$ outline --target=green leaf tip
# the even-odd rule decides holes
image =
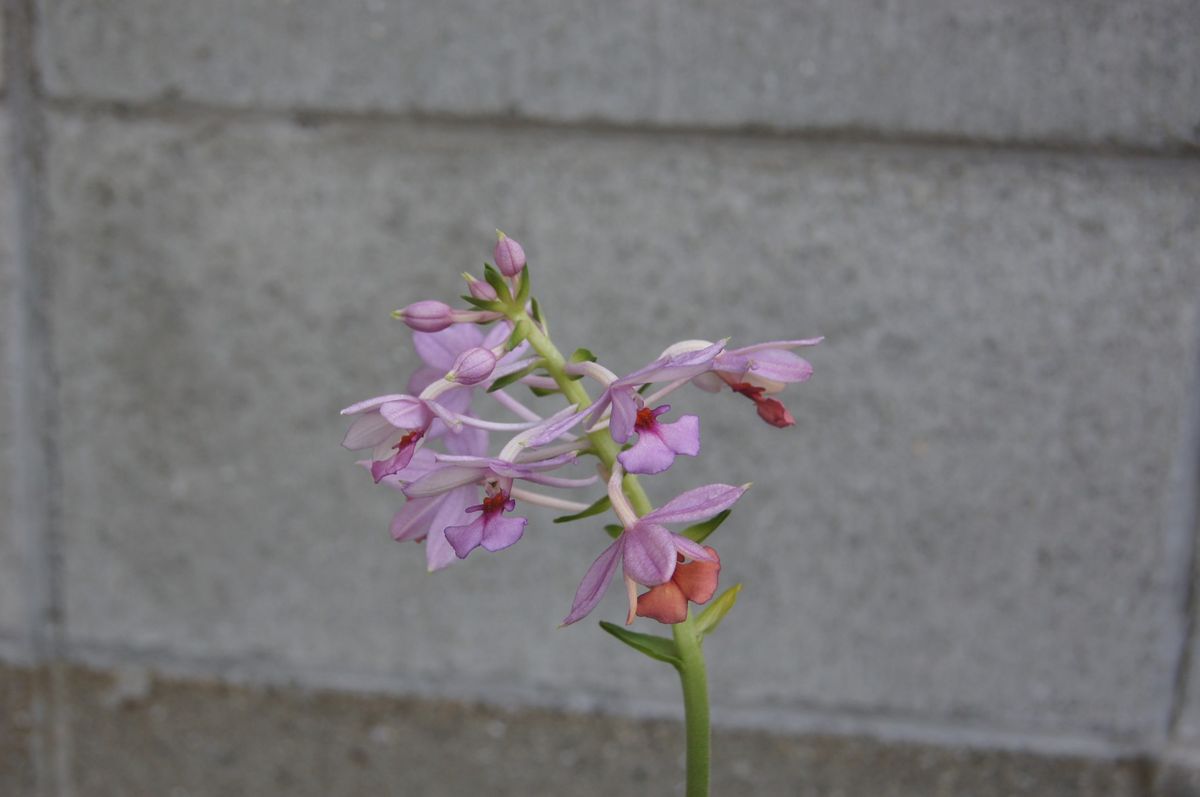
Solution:
[[[690,526],[682,531],[682,535],[698,543],[702,543],[708,537],[728,518],[731,513],[732,509],[726,509],[706,521]]]
[[[672,639],[631,631],[625,628],[602,620],[599,625],[606,632],[643,654],[676,667],[681,667],[682,661],[677,646]]]
[[[494,312],[501,312],[503,309],[499,302],[488,300],[479,299],[473,296],[463,294],[460,298],[477,309]]]
[[[695,628],[698,635],[703,636],[712,632],[721,622],[735,604],[742,588],[742,584],[738,583],[728,589],[709,604],[697,618]]]
[[[523,369],[503,376],[497,379],[488,387],[486,392],[490,393],[503,388],[518,381],[540,367],[540,362],[535,362]]]
[[[532,318],[541,328],[544,334],[549,334],[548,325],[545,316],[536,297],[532,297],[530,301]]]
[[[508,286],[503,276],[495,267],[490,264],[484,263],[484,277],[486,282],[495,290],[499,300],[506,305],[512,303],[512,296]]]
[[[518,278],[516,304],[523,309],[529,300],[531,289],[531,282],[528,265],[521,270]]]
[[[570,515],[560,516],[553,519],[553,523],[565,523],[581,519],[599,514],[607,510],[611,505],[611,501],[608,495],[606,494],[581,511]]]

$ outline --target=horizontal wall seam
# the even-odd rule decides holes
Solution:
[[[548,117],[477,115],[420,111],[350,110],[279,106],[245,107],[176,99],[147,102],[130,102],[67,97],[46,98],[45,108],[62,113],[124,117],[133,119],[182,122],[221,120],[239,122],[287,121],[306,128],[327,125],[360,125],[393,126],[433,124],[469,129],[485,126],[490,129],[513,131],[554,131],[664,138],[685,137],[715,140],[757,140],[803,144],[842,144],[896,146],[926,149],[950,148],[1010,153],[1055,154],[1100,158],[1200,161],[1200,145],[1181,143],[1177,146],[1155,147],[1113,143],[1106,144],[1054,139],[992,140],[952,134],[896,132],[867,128],[847,127],[775,128],[760,125],[720,126],[627,123],[600,119],[561,120]]]

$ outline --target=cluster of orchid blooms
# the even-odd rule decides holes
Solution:
[[[589,518],[611,507],[620,523],[605,527],[615,538],[585,573],[563,624],[580,621],[600,602],[620,563],[630,603],[627,625],[637,614],[670,624],[688,617],[688,602],[705,603],[715,593],[720,563],[716,550],[701,543],[745,491],[746,486],[710,484],[687,491],[662,506],[639,514],[629,500],[627,474],[657,474],[669,469],[678,455],[696,456],[700,450],[700,418],[688,413],[668,421],[671,406],[661,400],[686,385],[712,392],[727,390],[752,401],[761,420],[779,429],[794,424],[793,416],[775,396],[789,383],[806,381],[813,367],[792,350],[820,343],[821,338],[777,341],[730,349],[724,341],[686,340],[671,345],[652,362],[622,377],[612,373],[583,348],[564,359],[548,340],[544,315],[530,292],[529,272],[521,245],[500,232],[494,252],[495,267],[485,266],[484,281],[466,274],[469,309],[456,309],[438,301],[420,301],[394,313],[413,330],[413,344],[423,364],[409,379],[406,393],[383,395],[348,406],[341,414],[354,417],[342,445],[351,450],[370,450],[370,458],[361,462],[376,480],[400,491],[407,498],[390,525],[397,541],[425,541],[428,569],[441,569],[481,547],[494,553],[520,541],[528,521],[512,514],[523,501],[573,513],[558,520]],[[505,389],[521,385],[539,396],[561,394],[571,403],[546,418]],[[583,487],[604,481],[607,493],[589,506],[554,494],[553,490]],[[507,422],[486,420],[474,411],[482,398],[515,417]],[[585,477],[561,474],[588,453],[599,459],[595,473]],[[512,434],[495,455],[489,455],[493,433]],[[584,379],[596,381],[602,391],[593,402],[582,386]],[[706,521],[675,534],[666,526]]]

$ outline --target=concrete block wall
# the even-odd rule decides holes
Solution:
[[[1029,793],[1145,793],[1153,784],[1131,757],[1159,766],[1159,793],[1191,793],[1200,747],[1200,671],[1193,596],[1200,413],[1200,55],[1200,7],[1188,2],[840,4],[361,2],[10,2],[6,9],[0,251],[6,357],[0,371],[0,487],[10,509],[0,521],[0,657],[46,667],[48,793],[66,793],[109,736],[86,728],[130,688],[137,701],[185,699],[144,687],[144,676],[363,691],[643,717],[677,713],[674,679],[586,627],[555,631],[580,576],[606,540],[595,528],[553,526],[537,512],[522,546],[427,577],[420,549],[386,539],[395,496],[371,486],[340,451],[341,405],[400,386],[413,360],[390,310],[416,298],[453,296],[459,271],[478,267],[497,225],[524,241],[557,338],[594,349],[620,372],[679,337],[732,335],[738,342],[824,333],[813,380],[791,394],[798,427],[781,433],[761,425],[743,405],[697,394],[675,403],[702,413],[706,455],[652,482],[657,496],[713,479],[755,481],[753,496],[721,532],[727,582],[747,583],[737,618],[709,643],[716,719],[728,727],[925,746],[938,762],[964,747],[1083,761],[1072,776],[1030,776]],[[812,787],[812,757],[779,754],[748,767],[791,772]],[[978,794],[948,768],[910,788],[949,783]],[[110,697],[92,700],[105,671],[117,674]],[[614,593],[597,616],[620,614]]]

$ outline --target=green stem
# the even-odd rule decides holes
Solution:
[[[689,612],[688,619],[671,627],[680,658],[678,667],[684,696],[687,761],[687,797],[709,797],[710,725],[706,667],[699,635]],[[529,327],[527,338],[532,348],[542,357],[546,369],[568,400],[582,409],[592,404],[592,400],[579,380],[572,380],[566,372],[566,360],[560,351],[521,308],[508,313],[514,323],[525,320]],[[616,462],[620,449],[606,428],[587,434],[597,455],[607,468],[611,469]],[[651,512],[652,505],[636,476],[625,474],[622,486],[638,516]]]
[[[544,360],[544,367],[562,391],[567,400],[582,410],[592,404],[592,400],[579,380],[572,380],[565,371],[566,359],[549,338],[523,313],[512,317],[514,321],[527,320],[530,330],[526,338],[532,347]],[[605,428],[588,434],[588,438],[601,461],[609,470],[616,463],[620,448]],[[652,507],[648,497],[635,476],[625,475],[623,486],[634,508],[640,515],[649,512]]]
[[[709,789],[711,739],[706,669],[700,635],[695,628],[690,611],[688,618],[672,627],[673,635],[680,657],[681,663],[678,667],[684,698],[687,763],[687,797],[708,797]]]

